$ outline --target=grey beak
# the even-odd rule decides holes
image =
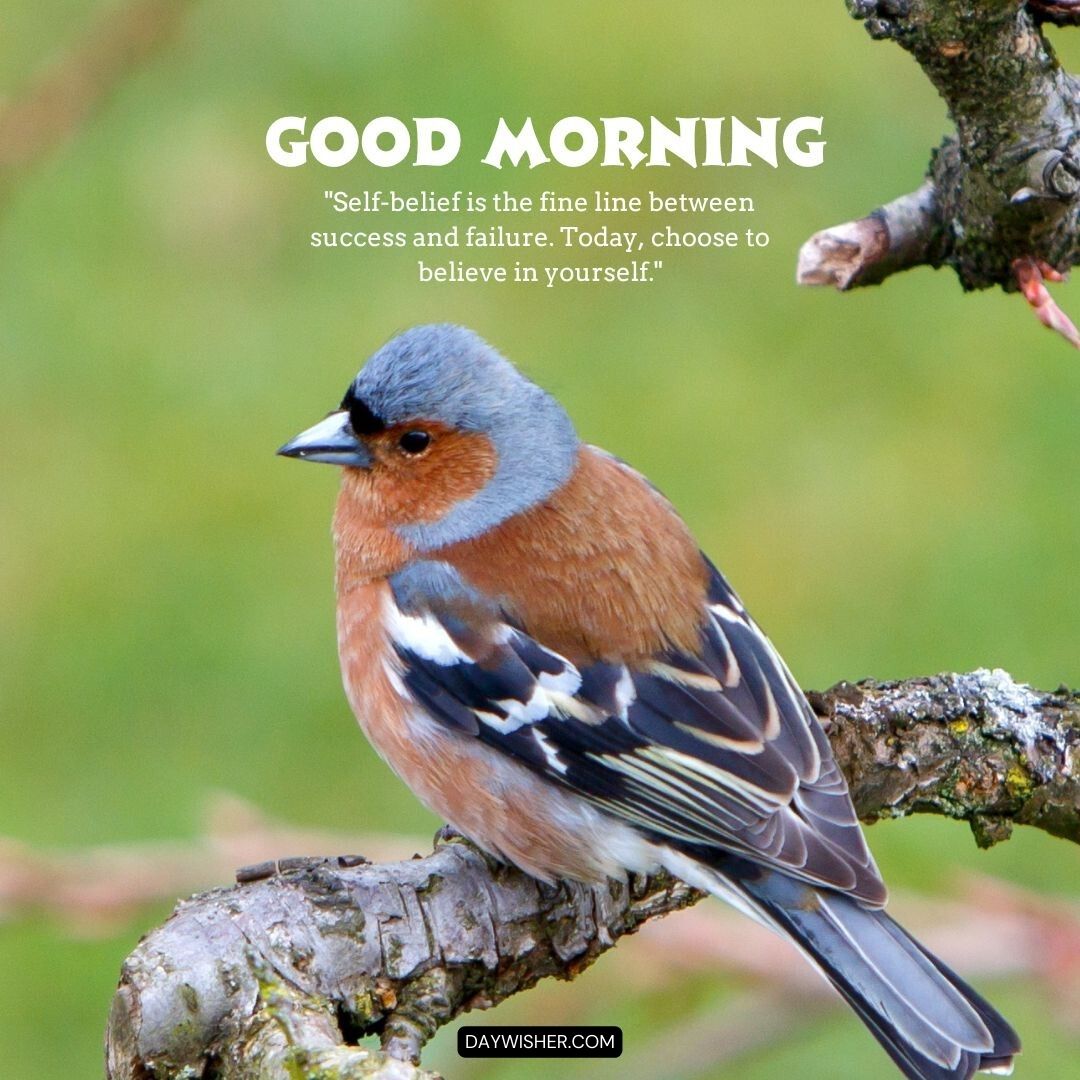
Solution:
[[[338,411],[331,414],[321,421],[298,435],[277,450],[278,455],[309,461],[367,469],[373,463],[369,452],[357,438],[349,425],[349,414],[345,411]]]

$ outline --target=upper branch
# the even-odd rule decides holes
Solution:
[[[815,234],[800,253],[798,281],[809,284],[834,284],[841,288],[879,282],[892,273],[914,265],[952,266],[966,290],[999,284],[1011,291],[1019,287],[1014,265],[1020,259],[1062,274],[1080,258],[1080,159],[1075,152],[1080,135],[1080,96],[1076,79],[1063,70],[1040,26],[1044,20],[1077,21],[1075,0],[983,0],[848,0],[849,8],[874,38],[893,40],[912,54],[944,99],[957,131],[932,155],[923,187],[862,219]]]
[[[702,895],[665,874],[592,888],[569,883],[547,886],[486,858],[462,840],[443,840],[430,857],[402,863],[371,865],[358,858],[292,860],[240,873],[243,884],[202,894],[180,904],[167,922],[144,939],[124,963],[107,1035],[108,1076],[114,1080],[202,1076],[209,1062],[220,1079],[304,1077],[403,1080],[430,1076],[411,1064],[434,1031],[468,1009],[489,1007],[547,976],[573,978],[624,934],[632,933],[647,920],[696,902]],[[1019,821],[1080,842],[1080,696],[1064,690],[1047,694],[1015,683],[1002,671],[888,682],[845,683],[809,698],[824,722],[863,820],[927,811],[969,819],[981,844],[1001,838]],[[381,1035],[383,1053],[356,1048],[356,1038],[369,1032]]]

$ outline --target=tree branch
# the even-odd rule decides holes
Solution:
[[[863,822],[929,811],[968,821],[981,847],[1008,837],[1014,824],[1027,824],[1080,844],[1080,695],[1063,688],[1048,694],[1014,682],[1005,672],[981,670],[965,675],[950,674],[896,682],[841,683],[823,694],[810,693],[810,701],[825,723],[833,748],[850,785],[856,808]]]
[[[372,865],[357,857],[288,860],[240,871],[236,887],[217,889],[181,903],[167,922],[144,939],[124,964],[107,1031],[108,1076],[114,1080],[213,1076],[219,1080],[302,1077],[414,1080],[432,1076],[413,1065],[433,1031],[469,1009],[490,1007],[546,977],[573,978],[624,935],[653,918],[695,903],[702,895],[664,874],[592,889],[566,882],[550,887],[488,859],[459,838],[442,834],[432,856],[403,863]],[[1080,842],[1080,695],[1064,690],[1047,694],[1016,683],[1001,670],[892,682],[843,683],[810,699],[827,729],[863,820],[931,811],[969,820],[983,845],[1005,837],[1013,823],[1026,823]],[[383,1051],[357,1049],[358,1036],[378,1033]]]
[[[946,102],[957,131],[932,154],[923,186],[864,217],[817,233],[800,250],[797,279],[802,284],[832,284],[841,289],[880,283],[891,274],[915,265],[952,266],[966,290],[1000,286],[1011,292],[1021,287],[1014,264],[1045,266],[1050,281],[1080,260],[1080,84],[1061,67],[1041,27],[1046,20],[1060,24],[1080,22],[1077,0],[988,0],[975,6],[967,0],[846,0],[852,16],[863,21],[872,38],[892,40],[911,53]],[[1040,319],[1058,330],[1066,320],[1046,317],[1046,301],[1040,293]]]
[[[940,237],[940,209],[935,185],[927,179],[916,191],[898,198],[861,219],[818,232],[805,243],[799,253],[797,279],[800,284],[833,285],[841,291],[860,285],[877,284],[894,272],[928,262],[931,247]]]

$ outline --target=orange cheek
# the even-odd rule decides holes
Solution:
[[[485,486],[495,473],[497,454],[490,440],[483,434],[457,431],[432,423],[401,426],[401,430],[391,429],[379,436],[373,447],[377,462],[369,475],[372,493],[384,509],[388,522],[395,525],[432,522],[441,518],[457,503],[473,496]],[[429,450],[422,455],[412,456],[402,453],[396,443],[405,427],[422,427],[434,436]]]

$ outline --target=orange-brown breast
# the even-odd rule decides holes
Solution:
[[[496,526],[484,536],[452,545],[430,556],[450,562],[477,589],[502,599],[530,635],[576,662],[597,659],[628,661],[643,660],[669,645],[696,652],[708,571],[689,530],[671,507],[634,472],[602,453],[584,446],[570,480],[547,501]]]

